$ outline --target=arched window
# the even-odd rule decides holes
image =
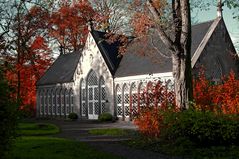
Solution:
[[[99,111],[100,111],[99,108],[99,82],[96,74],[95,71],[91,71],[89,75],[88,76],[87,80],[88,84],[88,115],[90,119],[98,119]]]
[[[44,110],[44,114],[47,115],[48,115],[48,92],[49,92],[47,89],[44,95],[44,107],[45,105]]]
[[[68,103],[70,104],[69,108],[69,112],[74,112],[74,96],[73,91],[71,88],[69,95],[70,102]]]
[[[49,90],[48,93],[48,114],[51,115],[52,115],[52,93],[53,95],[52,90]]]
[[[137,100],[138,102],[138,93],[137,88],[135,83],[134,82],[131,86],[131,94],[130,92],[131,96],[131,99],[130,97],[131,101],[130,100],[132,114],[134,116],[137,114],[138,110],[138,105]]]
[[[124,115],[125,117],[129,117],[130,113],[129,103],[130,101],[129,94],[130,92],[129,91],[129,87],[126,83],[123,87],[124,102]]]
[[[44,113],[44,90],[40,91],[40,115],[43,115]]]
[[[86,116],[87,112],[86,101],[86,86],[85,81],[86,80],[82,79],[81,84],[81,110],[82,116]]]
[[[154,93],[153,95],[154,83],[150,81],[147,83],[147,95],[146,104],[149,104],[146,106],[154,106]]]
[[[120,86],[118,84],[116,87],[116,97],[117,111],[117,116],[122,117],[123,113],[122,102],[122,90]]]
[[[100,99],[101,103],[101,113],[107,112],[106,111],[106,107],[105,103],[106,105],[107,95],[105,87],[105,82],[103,77],[102,77],[100,82],[101,94],[101,101]]]
[[[55,115],[56,115],[56,90],[53,89],[52,94],[52,101],[53,99],[52,104],[52,114]]]
[[[67,116],[70,112],[70,99],[69,92],[66,88],[65,95],[65,102],[66,110],[66,114]]]
[[[145,107],[146,105],[145,97],[146,95],[146,88],[145,83],[140,83],[139,86],[139,103],[140,107]]]
[[[62,89],[61,92],[61,115],[64,115],[65,113],[65,93],[66,89]]]
[[[57,89],[56,92],[56,96],[57,102],[56,100],[57,108],[57,115],[60,115],[61,111],[61,102],[60,93],[60,89]]]

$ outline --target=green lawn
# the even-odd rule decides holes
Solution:
[[[21,137],[17,139],[16,144],[14,148],[10,153],[9,158],[14,159],[118,159],[121,157],[117,157],[101,152],[95,150],[83,143],[65,139],[59,138],[50,137],[36,136],[29,136],[25,137]]]
[[[39,123],[19,123],[17,132],[19,136],[16,140],[15,144],[12,149],[9,153],[7,157],[10,159],[110,159],[120,159],[120,157],[114,156],[110,154],[98,151],[90,147],[84,143],[66,139],[53,137],[49,136],[54,134],[59,133],[59,128],[53,124]]]
[[[95,129],[89,130],[90,135],[91,134],[97,135],[101,135],[116,136],[128,136],[133,134],[136,132],[133,130],[126,129],[112,128],[109,128],[105,129]]]
[[[60,132],[59,128],[55,125],[47,123],[19,123],[18,125],[17,134],[23,136],[29,136],[46,135],[50,135],[55,134]]]

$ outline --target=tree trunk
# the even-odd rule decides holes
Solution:
[[[177,54],[173,54],[172,58],[173,64],[173,74],[175,87],[176,105],[182,109],[183,110],[188,109],[191,101],[193,100],[192,84],[191,71],[191,60],[187,60],[186,56],[180,57],[183,53],[178,52]]]

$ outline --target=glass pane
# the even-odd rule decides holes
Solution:
[[[97,100],[99,99],[99,93],[98,89],[99,91],[98,87],[95,87],[94,90],[94,99]]]
[[[93,112],[93,103],[91,102],[89,102],[89,114],[91,114],[92,116]]]
[[[93,100],[93,88],[89,88],[89,100]]]
[[[94,114],[97,115],[99,114],[99,104],[100,103],[96,102],[95,102],[94,106],[95,104]]]

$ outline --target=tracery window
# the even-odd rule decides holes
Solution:
[[[55,115],[56,115],[56,90],[53,90],[52,95],[53,100],[52,103],[52,114]]]
[[[138,101],[138,93],[137,88],[135,83],[134,82],[131,86],[131,99],[130,97],[131,101],[131,105],[132,113],[133,116],[137,114],[138,110],[138,103],[137,105]]]
[[[81,84],[81,105],[82,111],[81,109],[82,113],[82,116],[86,116],[87,111],[86,102],[86,86],[85,81],[86,80],[82,79]]]
[[[102,77],[100,82],[101,94],[101,113],[107,112],[106,111],[106,104],[107,96],[105,86],[105,82],[103,78]]]
[[[126,83],[123,87],[124,102],[124,115],[125,117],[129,117],[130,113],[130,109],[129,105],[130,101],[129,92],[130,94],[129,89],[129,87]]]
[[[116,96],[117,110],[117,116],[122,117],[123,113],[122,104],[122,90],[120,86],[118,84],[116,87]]]

